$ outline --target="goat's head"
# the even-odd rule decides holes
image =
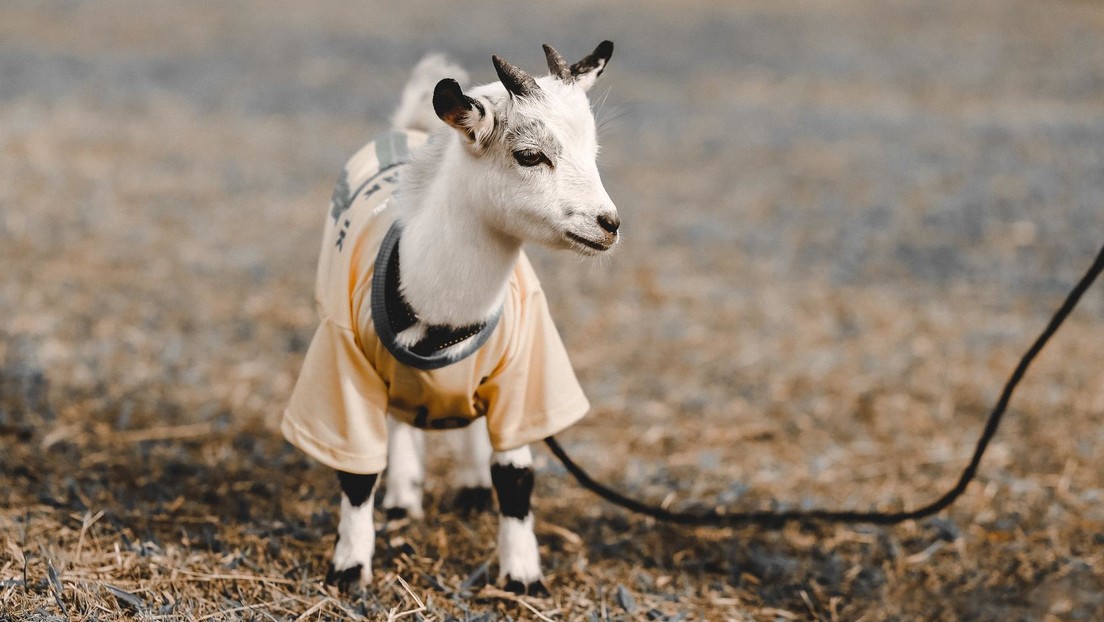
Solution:
[[[550,74],[535,78],[497,56],[491,58],[501,81],[475,88],[465,94],[455,80],[445,79],[437,84],[432,102],[437,115],[459,133],[470,174],[468,181],[483,204],[481,217],[503,234],[560,248],[569,248],[590,256],[609,250],[618,240],[619,220],[615,206],[603,187],[596,165],[598,147],[594,119],[586,93],[603,71],[613,51],[613,43],[605,40],[589,55],[570,67],[553,47],[544,46]]]

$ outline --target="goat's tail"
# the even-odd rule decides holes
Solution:
[[[440,122],[433,110],[432,99],[435,86],[442,78],[452,78],[462,86],[466,86],[470,80],[469,74],[442,54],[428,54],[414,68],[411,77],[404,88],[399,106],[392,117],[392,128],[399,130],[418,130],[427,132],[439,126]]]

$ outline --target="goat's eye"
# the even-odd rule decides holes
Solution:
[[[548,162],[548,159],[542,152],[534,150],[522,150],[513,152],[513,156],[519,165],[526,167],[533,167],[545,162]]]

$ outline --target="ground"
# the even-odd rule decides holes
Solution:
[[[491,53],[538,72],[543,41],[576,58],[607,37],[618,47],[595,95],[602,126],[601,171],[623,219],[624,242],[611,258],[595,262],[533,248],[532,255],[593,412],[559,439],[595,476],[632,495],[675,506],[906,508],[933,499],[956,479],[1006,376],[1104,240],[1104,6],[1072,0],[720,2],[484,3],[227,2],[198,4],[11,0],[0,12],[0,620],[386,619],[479,620],[1093,620],[1104,616],[1104,288],[1097,286],[1033,367],[967,495],[937,518],[896,526],[689,529],[658,524],[598,502],[538,447],[537,531],[552,598],[518,600],[494,589],[493,516],[464,519],[448,511],[447,463],[433,458],[426,520],[386,524],[379,535],[374,588],[359,597],[345,597],[321,585],[334,535],[338,489],[334,476],[285,444],[276,427],[315,323],[311,292],[318,241],[332,183],[344,159],[385,125],[410,66],[426,51],[447,50],[481,81],[492,80]]]

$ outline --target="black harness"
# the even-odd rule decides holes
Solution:
[[[428,325],[424,337],[412,346],[405,346],[398,343],[395,336],[419,322],[419,316],[401,293],[399,243],[401,226],[396,222],[389,229],[382,242],[376,259],[371,292],[371,311],[377,334],[385,348],[400,362],[408,366],[423,370],[436,369],[459,361],[474,353],[491,336],[501,316],[501,307],[491,318],[484,322],[457,327],[446,325]],[[464,347],[446,356],[445,351],[465,342]]]

